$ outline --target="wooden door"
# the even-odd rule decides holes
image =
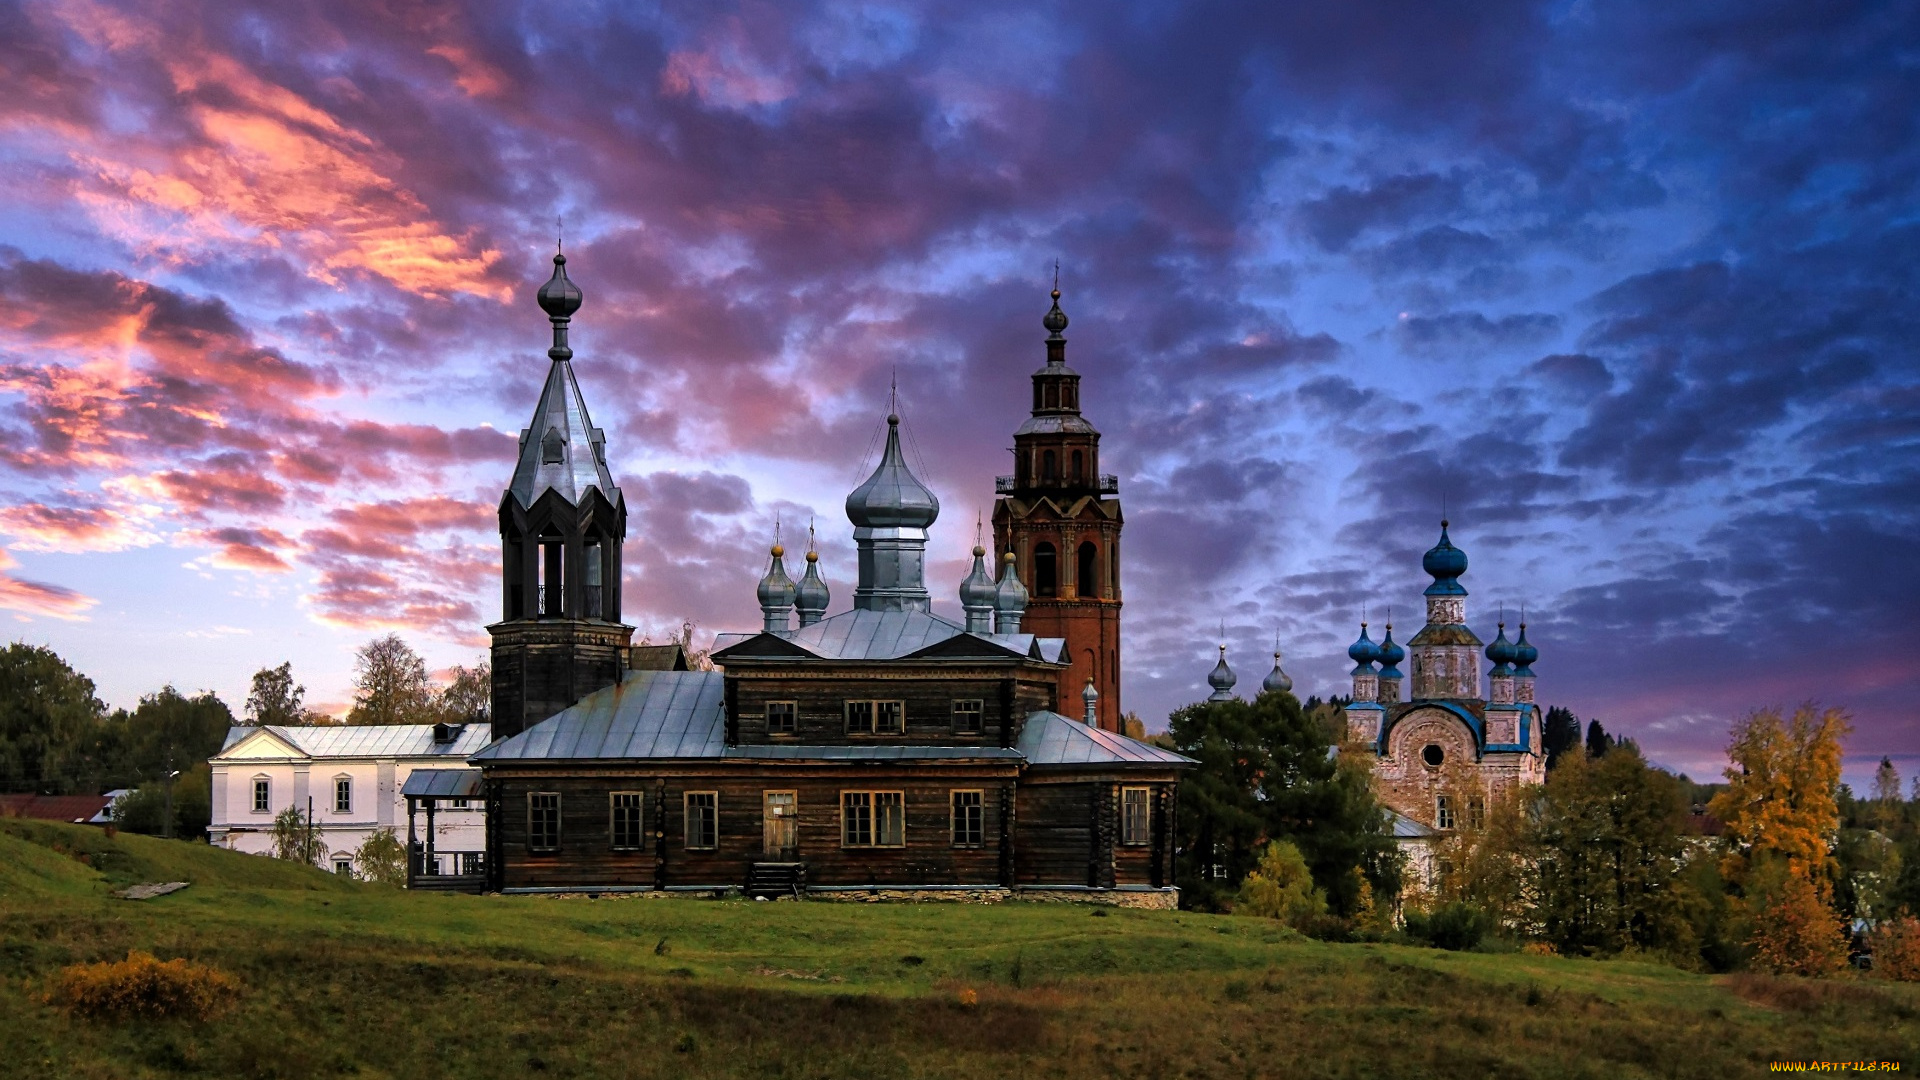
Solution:
[[[769,791],[764,793],[764,854],[771,857],[792,858],[797,852],[797,806],[796,793],[792,791]]]

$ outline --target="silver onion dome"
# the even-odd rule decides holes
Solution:
[[[847,497],[845,506],[848,517],[856,528],[897,528],[926,529],[937,519],[940,505],[934,493],[915,477],[904,460],[899,437],[899,415],[889,414],[886,445],[881,461],[871,476]]]
[[[830,603],[831,595],[828,587],[819,573],[817,551],[809,550],[806,554],[806,570],[795,590],[795,606],[798,613],[800,626],[805,627],[820,621]]]
[[[794,584],[788,576],[783,563],[784,548],[776,542],[770,550],[771,560],[769,569],[757,586],[757,596],[763,611],[765,632],[782,632],[788,629],[789,614],[795,603],[796,591]]]
[[[1237,680],[1235,675],[1226,660],[1226,645],[1222,643],[1219,647],[1219,659],[1215,667],[1206,678],[1213,691],[1207,700],[1216,702],[1232,700],[1232,690]]]
[[[1015,554],[1010,551],[1005,554],[1002,573],[997,585],[995,594],[996,632],[1002,634],[1016,634],[1020,632],[1020,625],[1029,596],[1028,592],[1017,576]]]
[[[985,563],[985,548],[977,544],[973,549],[974,560],[972,570],[958,588],[968,632],[991,634],[998,588]]]
[[[1292,690],[1293,682],[1289,676],[1284,671],[1281,664],[1281,653],[1276,650],[1273,654],[1274,666],[1262,683],[1263,692],[1288,692]]]

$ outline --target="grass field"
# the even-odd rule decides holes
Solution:
[[[1044,905],[874,905],[637,899],[567,900],[411,894],[344,881],[319,871],[184,843],[0,819],[0,1075],[44,1077],[230,1076],[1203,1077],[1315,1076],[1572,1077],[1761,1075],[1772,1059],[1895,1060],[1920,1068],[1920,988],[1880,983],[1708,978],[1653,965],[1311,942],[1255,920]],[[237,1008],[215,1021],[102,1021],[71,1018],[43,998],[52,976],[69,963],[123,957],[130,948],[214,963],[244,985]],[[116,886],[190,879],[191,889],[143,903],[111,898]]]

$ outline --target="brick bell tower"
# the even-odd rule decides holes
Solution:
[[[564,254],[555,254],[553,277],[539,290],[538,301],[554,327],[549,372],[529,427],[521,432],[517,465],[498,510],[502,547],[503,620],[487,627],[492,639],[492,734],[495,739],[510,737],[572,705],[586,695],[620,680],[634,628],[621,623],[621,551],[627,516],[623,496],[609,474],[603,430],[593,426],[571,366],[568,325],[583,301],[581,292],[566,276]]]
[[[1119,539],[1123,521],[1116,477],[1099,473],[1099,433],[1080,413],[1080,375],[1065,364],[1067,316],[1061,309],[1056,279],[1052,306],[1042,321],[1048,332],[1046,365],[1033,374],[1032,416],[1014,433],[1015,473],[997,478],[993,525],[997,550],[1013,553],[1020,577],[1031,591],[1020,630],[1033,635],[1066,639],[1072,663],[1059,677],[1059,701],[1080,701],[1089,680],[1098,693],[1096,715],[1100,728],[1121,730],[1120,612],[1121,604]]]

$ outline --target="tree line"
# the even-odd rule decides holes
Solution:
[[[1819,976],[1866,958],[1892,976],[1920,979],[1920,777],[1904,799],[1893,763],[1882,759],[1870,795],[1862,799],[1840,782],[1841,751],[1850,723],[1837,709],[1760,710],[1731,729],[1724,783],[1704,786],[1649,764],[1637,745],[1556,707],[1543,720],[1547,780],[1489,801],[1479,779],[1463,769],[1438,780],[1465,812],[1434,844],[1432,878],[1412,873],[1390,833],[1390,815],[1374,791],[1372,747],[1345,745],[1344,700],[1297,702],[1291,694],[1268,692],[1250,701],[1205,702],[1175,711],[1161,743],[1200,762],[1182,782],[1177,820],[1178,878],[1184,906],[1280,919],[1309,934],[1336,939],[1410,939],[1453,947],[1517,948],[1575,956],[1643,955],[1699,970],[1761,969]]]
[[[305,706],[305,688],[294,677],[290,662],[256,671],[240,718],[211,690],[186,695],[170,684],[141,698],[135,709],[108,709],[97,697],[95,684],[49,648],[16,642],[0,650],[0,792],[59,795],[131,790],[115,807],[119,825],[132,831],[188,837],[204,835],[210,818],[210,771],[206,761],[221,749],[232,726],[243,725],[398,724],[485,719],[491,692],[491,671],[486,659],[452,669],[445,684],[435,684],[420,656],[397,635],[389,634],[368,642],[356,651],[353,705],[339,718]],[[166,817],[170,773],[172,819]]]

